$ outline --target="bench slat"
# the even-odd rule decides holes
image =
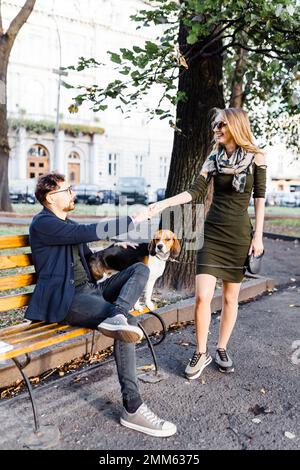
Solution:
[[[40,322],[32,323],[28,321],[27,323],[24,323],[10,327],[7,327],[3,329],[0,328],[0,340],[7,340],[9,341],[11,337],[20,337],[25,334],[28,334],[28,332],[37,332],[46,331],[53,328],[54,326],[58,326],[58,323],[54,323],[48,324],[50,323]]]
[[[2,312],[6,311],[23,307],[28,305],[32,294],[30,293],[26,293],[28,294],[22,294],[14,296],[7,296],[0,298],[0,312]]]
[[[75,338],[91,332],[92,330],[85,328],[81,328],[68,326],[68,330],[63,333],[51,338],[45,339],[40,339],[36,341],[31,340],[29,343],[19,344],[15,345],[13,350],[7,352],[0,355],[0,361],[12,358],[31,352],[50,346],[63,342],[67,340]]]
[[[56,326],[48,329],[45,331],[32,331],[30,330],[24,333],[20,337],[19,335],[15,336],[11,336],[10,338],[5,341],[11,344],[17,344],[19,345],[23,343],[27,343],[29,341],[35,341],[39,339],[45,339],[51,337],[52,337],[59,332],[62,332],[69,329],[69,325],[59,325],[61,326]]]
[[[1,236],[0,239],[0,249],[7,249],[11,248],[28,247],[29,245],[29,236],[27,235],[20,235],[16,236]]]
[[[18,255],[14,255],[0,256],[0,270],[17,268],[21,267],[25,267],[33,265],[32,255],[30,254],[22,254]]]
[[[36,283],[36,274],[34,273],[30,273],[28,274],[22,274],[3,277],[0,277],[0,291],[3,291],[11,289],[15,289],[21,287],[33,285]]]

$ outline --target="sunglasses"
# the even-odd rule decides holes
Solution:
[[[214,130],[216,128],[219,130],[228,125],[227,124],[227,123],[223,121],[216,121],[212,123],[212,129]]]
[[[73,190],[73,186],[69,186],[68,188],[61,190],[55,191],[50,193],[51,195],[54,194],[67,191],[70,194],[70,196]]]

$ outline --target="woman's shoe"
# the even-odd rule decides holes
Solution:
[[[212,362],[212,358],[207,352],[205,353],[198,353],[195,351],[188,365],[185,370],[185,374],[188,379],[190,380],[197,379],[201,374],[204,369]]]
[[[232,359],[229,356],[226,350],[222,348],[218,348],[216,352],[215,361],[218,367],[221,372],[226,373],[234,372],[234,367]]]

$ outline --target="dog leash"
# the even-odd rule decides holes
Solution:
[[[246,265],[242,266],[226,266],[210,264],[199,263],[199,265],[204,266],[214,267],[226,269],[226,268],[235,269],[243,269],[244,267],[248,267]],[[183,264],[188,264],[197,263],[194,261],[185,262],[183,261],[181,262],[177,260],[173,259],[166,260],[168,261]]]

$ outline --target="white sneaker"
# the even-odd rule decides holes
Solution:
[[[97,328],[105,335],[112,338],[126,342],[135,343],[139,341],[143,338],[143,333],[140,327],[128,324],[126,317],[122,314],[118,314],[112,317],[109,317],[99,324]]]
[[[177,432],[177,428],[175,424],[161,419],[150,410],[144,402],[138,409],[135,413],[128,413],[124,407],[120,420],[120,423],[124,426],[137,431],[156,437],[168,437],[173,435]]]

